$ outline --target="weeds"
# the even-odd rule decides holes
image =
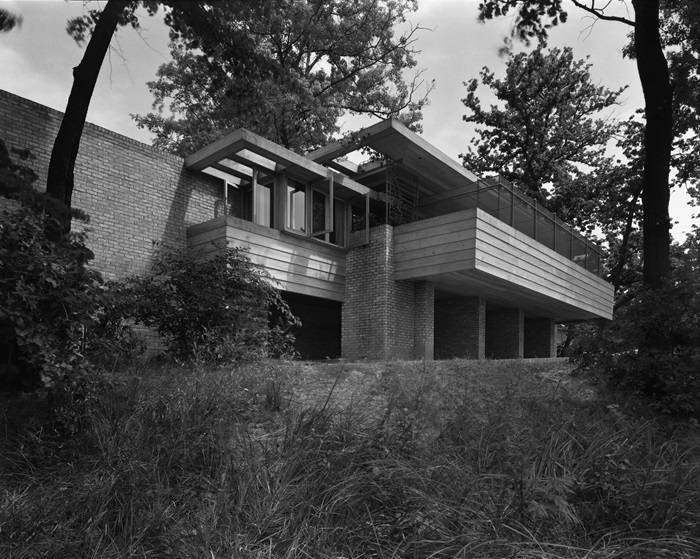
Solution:
[[[598,402],[582,402],[542,384],[528,368],[504,370],[497,363],[476,371],[463,362],[445,363],[438,372],[428,365],[390,364],[376,382],[386,401],[385,414],[368,415],[357,404],[339,408],[324,396],[317,407],[293,407],[288,396],[290,380],[300,369],[270,362],[228,371],[164,371],[144,377],[122,376],[95,397],[90,412],[70,441],[49,435],[36,425],[14,434],[4,429],[0,461],[0,556],[12,558],[47,557],[241,557],[245,558],[368,557],[392,558],[435,557],[548,559],[689,558],[699,555],[700,477],[697,448],[685,434],[673,434],[655,421],[638,421]],[[341,375],[335,373],[329,380],[335,391]]]

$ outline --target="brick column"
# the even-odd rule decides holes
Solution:
[[[453,297],[437,300],[435,307],[435,353],[438,358],[446,358],[461,357],[479,359],[485,359],[486,309],[484,299],[480,297]]]
[[[431,360],[434,359],[434,313],[435,309],[434,290],[433,284],[428,282],[415,282],[414,287],[414,358],[419,359]]]
[[[524,358],[524,314],[521,310],[513,308],[487,307],[486,314],[486,357],[499,359],[504,358]]]
[[[395,281],[393,277],[393,226],[381,225],[371,229],[369,244],[349,250],[346,257],[346,276],[345,299],[342,309],[341,342],[341,355],[348,359],[433,359],[433,325],[434,287],[427,282]]]
[[[524,357],[541,357],[543,358],[556,357],[556,325],[551,319],[545,318],[525,318],[524,347]]]
[[[345,298],[342,309],[341,338],[341,356],[350,359],[389,359],[388,337],[389,333],[389,283],[392,279],[393,227],[385,225],[371,228],[369,244],[348,250],[346,257],[346,275]]]

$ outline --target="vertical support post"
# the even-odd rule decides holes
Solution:
[[[509,225],[514,228],[514,224],[515,202],[515,196],[514,192],[511,186],[510,193],[510,197],[511,201],[510,208],[510,220]]]
[[[253,223],[259,223],[258,196],[259,196],[258,189],[258,170],[254,168],[252,171],[252,188],[253,218]]]
[[[223,179],[223,183],[224,205],[224,210],[223,215],[226,216],[229,214],[228,207],[229,206],[228,199],[228,181],[225,179]]]
[[[329,232],[334,232],[334,175],[331,173],[329,177],[329,199],[327,215],[328,217],[326,228]]]

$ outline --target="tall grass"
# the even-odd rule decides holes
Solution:
[[[381,371],[375,388],[383,393],[385,405],[378,414],[357,404],[339,405],[330,398],[320,398],[317,406],[299,407],[289,403],[296,367],[270,363],[232,371],[172,370],[141,377],[126,374],[95,394],[83,411],[80,430],[71,437],[44,425],[29,425],[15,432],[4,428],[0,461],[0,556],[10,558],[59,557],[355,558],[480,557],[609,559],[700,556],[700,474],[697,449],[687,432],[674,432],[652,420],[635,420],[598,401],[581,401],[541,381],[526,366],[474,365],[456,361],[440,368],[416,364],[389,364]]]

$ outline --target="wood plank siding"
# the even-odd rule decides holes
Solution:
[[[495,303],[517,304],[532,312],[551,315],[562,320],[570,320],[612,316],[613,288],[609,283],[547,247],[478,208],[473,208],[400,226],[395,229],[395,279],[423,279],[433,281],[437,287],[453,292],[485,296]]]
[[[252,223],[232,216],[225,216],[188,228],[188,242],[189,246],[205,255],[226,248],[240,247],[248,249],[251,261],[264,267],[280,289],[295,293],[339,301],[344,300],[345,278],[345,250],[317,241],[307,239]]]

